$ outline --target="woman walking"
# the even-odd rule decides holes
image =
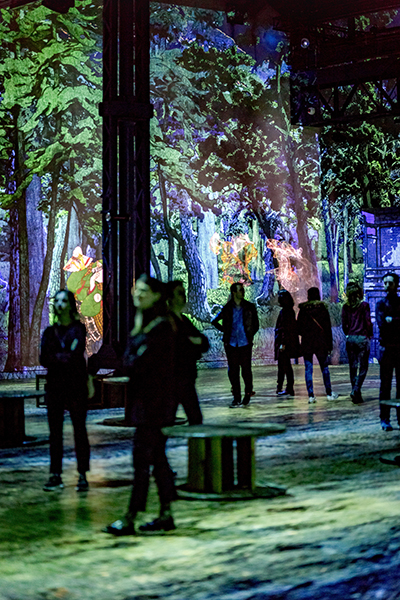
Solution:
[[[342,311],[342,325],[343,331],[346,336],[346,350],[348,355],[349,363],[350,377],[352,389],[350,396],[353,403],[358,404],[363,402],[361,388],[367,374],[370,351],[370,340],[373,334],[369,303],[362,301],[363,295],[361,286],[356,282],[350,282],[346,288],[346,302],[343,306]]]
[[[173,474],[167,459],[165,449],[167,438],[163,434],[161,428],[174,423],[177,406],[174,385],[174,372],[176,348],[176,335],[170,320],[166,317],[165,284],[147,275],[141,275],[132,290],[133,302],[136,309],[134,327],[130,336],[124,358],[125,371],[130,378],[128,396],[131,407],[131,423],[136,426],[133,449],[134,479],[129,507],[124,517],[108,525],[103,531],[118,536],[135,534],[135,519],[139,511],[145,511],[149,485],[150,468],[152,464],[160,501],[160,517],[138,528],[144,532],[173,530],[175,526],[171,512],[171,503],[175,496]]]

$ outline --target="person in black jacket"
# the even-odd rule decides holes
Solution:
[[[167,438],[162,432],[162,427],[174,424],[177,406],[175,388],[175,372],[176,338],[171,320],[166,316],[165,284],[147,275],[141,275],[132,290],[133,300],[136,310],[134,327],[130,335],[124,358],[124,369],[130,380],[128,386],[128,398],[130,405],[132,424],[136,426],[133,449],[134,479],[130,502],[125,516],[104,528],[105,532],[118,536],[135,534],[134,521],[139,511],[145,511],[149,485],[150,468],[152,464],[160,501],[160,517],[138,528],[142,532],[175,530],[171,509],[171,503],[175,498],[173,474],[168,462],[165,450]]]
[[[277,396],[294,396],[294,378],[293,369],[291,363],[291,358],[297,358],[299,355],[299,343],[295,313],[293,309],[294,303],[292,296],[287,290],[281,289],[278,294],[278,304],[282,307],[276,323],[275,332],[275,342],[274,346],[275,354],[275,358],[278,362]],[[286,389],[283,391],[283,384],[286,375]]]
[[[247,406],[249,404],[253,388],[253,380],[251,364],[253,339],[259,328],[259,323],[256,306],[244,299],[244,287],[242,283],[233,283],[230,288],[231,294],[231,299],[212,322],[217,329],[223,332],[223,341],[228,363],[228,376],[232,386],[233,400],[229,407]],[[240,368],[245,385],[245,393],[241,401]]]
[[[63,445],[63,422],[65,409],[69,410],[73,426],[79,477],[76,491],[88,491],[88,483],[86,477],[86,473],[89,469],[90,448],[86,428],[86,420],[88,400],[88,392],[86,360],[84,356],[86,340],[86,330],[84,324],[80,322],[73,293],[66,290],[60,290],[55,295],[54,301],[55,323],[44,331],[41,342],[40,364],[47,368],[46,387],[46,395],[47,413],[50,432],[50,477],[43,489],[47,491],[52,491],[63,487],[61,475],[62,471]]]
[[[389,272],[382,277],[386,296],[384,299],[378,301],[376,305],[376,319],[379,329],[379,336],[380,348],[379,352],[380,374],[380,400],[390,400],[393,372],[395,369],[396,379],[396,399],[400,399],[400,298],[397,293],[399,282],[399,277],[397,273]],[[380,405],[380,417],[382,429],[389,432],[393,429],[390,423],[390,407],[382,405]],[[397,407],[397,419],[400,426],[400,411]]]
[[[298,328],[298,332],[301,337],[301,352],[304,358],[306,383],[310,404],[316,401],[313,389],[313,355],[315,354],[319,363],[321,370],[328,400],[334,400],[338,397],[337,393],[332,391],[329,369],[328,365],[329,355],[332,350],[332,332],[330,318],[327,308],[320,298],[320,293],[318,287],[311,287],[307,293],[308,301],[299,305],[299,312],[297,320]]]
[[[177,333],[177,350],[175,370],[176,380],[176,399],[178,404],[182,404],[190,425],[202,424],[203,420],[195,385],[197,374],[197,361],[209,348],[209,342],[207,337],[199,331],[183,313],[187,302],[185,290],[182,281],[176,280],[167,283],[167,302],[170,314],[174,321]]]

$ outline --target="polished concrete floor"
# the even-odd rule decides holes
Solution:
[[[145,600],[156,599],[185,600],[334,599],[393,600],[400,597],[400,472],[397,467],[382,463],[379,456],[400,446],[399,430],[392,415],[393,432],[383,432],[379,425],[377,400],[379,381],[378,366],[371,365],[365,386],[363,406],[350,403],[347,365],[331,367],[334,388],[341,396],[331,403],[324,396],[319,368],[315,368],[316,405],[308,405],[302,365],[296,369],[295,399],[276,399],[276,367],[255,367],[255,395],[248,408],[229,409],[229,386],[225,369],[199,372],[198,388],[206,423],[269,422],[286,424],[284,433],[256,441],[257,483],[275,482],[287,488],[287,494],[276,498],[239,501],[179,500],[173,505],[177,530],[161,535],[140,535],[117,539],[101,532],[103,526],[123,514],[130,494],[132,429],[103,425],[104,419],[121,415],[122,409],[89,412],[88,427],[92,450],[89,493],[79,495],[75,490],[76,477],[71,425],[68,417],[65,424],[64,490],[48,493],[41,491],[48,474],[48,434],[45,410],[26,400],[26,434],[37,437],[35,443],[19,448],[0,450],[0,600]],[[178,484],[186,479],[187,449],[185,439],[169,439],[168,454],[172,468],[178,473]],[[146,513],[141,516],[140,523],[157,516],[158,500],[153,484]],[[30,381],[14,386],[34,386]]]

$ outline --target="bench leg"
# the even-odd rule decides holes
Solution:
[[[216,493],[221,493],[223,488],[222,483],[222,439],[219,437],[215,437],[206,439],[206,448],[205,471],[205,487],[206,491]]]
[[[233,445],[233,440],[230,438],[222,438],[222,457],[221,455],[222,462],[222,487],[224,491],[233,490],[234,488],[234,468]]]
[[[204,438],[188,438],[188,479],[187,483],[188,489],[195,491],[205,491],[205,465],[206,447]]]
[[[251,437],[252,438],[237,438],[237,471],[238,487],[240,488],[255,489],[255,438]]]

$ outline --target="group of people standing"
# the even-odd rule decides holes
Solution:
[[[170,504],[175,497],[174,477],[166,456],[166,438],[161,428],[174,424],[178,404],[183,405],[190,426],[202,424],[202,416],[195,386],[197,371],[196,362],[209,347],[209,341],[183,313],[186,303],[186,295],[182,281],[173,281],[165,284],[147,275],[141,275],[132,290],[135,313],[134,323],[123,359],[123,371],[129,378],[128,393],[131,422],[135,427],[133,450],[134,478],[131,496],[126,514],[106,527],[103,531],[117,536],[134,534],[137,514],[146,508],[151,465],[159,492],[160,513],[158,518],[139,527],[140,531],[167,531],[175,528]],[[41,344],[41,364],[47,368],[46,398],[50,433],[50,477],[43,490],[50,491],[62,488],[63,422],[65,409],[69,410],[73,426],[78,467],[77,492],[87,491],[89,487],[86,475],[89,468],[90,448],[85,424],[89,396],[94,392],[88,381],[85,357],[85,326],[80,322],[73,293],[61,289],[54,297],[55,323],[45,330]],[[275,357],[278,362],[277,395],[294,396],[294,379],[291,359],[302,355],[304,359],[306,384],[310,403],[315,402],[313,386],[313,354],[317,357],[322,372],[327,398],[331,401],[339,396],[332,390],[328,365],[332,344],[332,330],[328,310],[321,300],[318,288],[308,289],[308,300],[300,305],[296,320],[293,298],[287,290],[279,290],[278,299],[281,309],[275,328]],[[222,332],[233,398],[230,407],[247,406],[254,392],[251,363],[253,339],[259,328],[256,306],[244,299],[244,286],[240,282],[231,285],[231,298],[211,323]],[[361,387],[367,373],[372,329],[369,305],[362,300],[362,290],[357,283],[347,285],[347,300],[343,307],[342,320],[350,366],[351,398],[356,405],[362,402]],[[376,304],[376,315],[380,332],[381,400],[390,399],[392,375],[395,368],[397,381],[397,398],[400,398],[400,299],[397,294],[399,279],[396,273],[388,273],[382,278],[387,296]],[[383,430],[390,431],[390,408],[381,404],[381,422]],[[245,385],[243,399],[241,395],[240,373]],[[400,425],[400,409],[396,414]]]
[[[294,304],[292,296],[285,290],[281,290],[278,295],[278,302],[282,308],[277,321],[275,331],[275,358],[278,362],[278,380],[277,395],[294,396],[294,379],[291,358],[304,357],[306,385],[310,403],[315,402],[312,377],[313,369],[313,355],[315,354],[319,363],[328,400],[336,399],[338,394],[332,391],[328,364],[329,355],[332,350],[332,332],[329,314],[325,305],[321,300],[318,288],[313,287],[308,290],[308,301],[299,305],[299,312],[296,320],[293,308]],[[393,429],[390,423],[390,407],[384,403],[391,398],[393,370],[396,374],[396,398],[400,400],[400,299],[397,293],[400,278],[395,272],[387,272],[382,278],[386,296],[376,303],[376,319],[379,330],[380,398],[380,417],[382,429],[389,432]],[[341,317],[343,331],[346,337],[346,350],[348,355],[351,387],[350,398],[355,405],[363,403],[361,389],[367,374],[369,362],[371,340],[373,333],[369,304],[363,300],[363,290],[357,282],[350,282],[346,288],[346,301],[343,306]],[[400,426],[400,408],[397,408],[397,419]],[[283,391],[283,382],[286,375],[286,389]],[[301,344],[297,336],[301,337]]]
[[[303,356],[305,368],[305,380],[310,404],[316,402],[313,385],[313,356],[315,355],[319,363],[328,400],[335,400],[339,395],[332,391],[329,369],[329,356],[332,350],[332,331],[329,313],[325,305],[321,300],[318,287],[313,287],[308,290],[307,301],[299,305],[299,312],[296,320],[294,309],[294,302],[290,293],[285,290],[281,290],[278,295],[278,303],[282,308],[277,320],[275,331],[275,358],[278,362],[277,396],[294,396],[294,377],[291,359]],[[286,389],[282,390],[285,376],[287,382]],[[301,335],[301,345],[298,339]]]

